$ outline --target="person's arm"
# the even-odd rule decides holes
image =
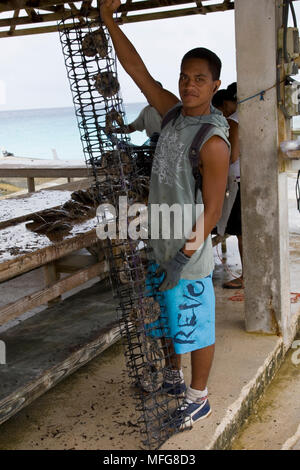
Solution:
[[[131,42],[128,39],[113,19],[113,13],[118,9],[121,4],[120,0],[103,0],[100,7],[100,11],[101,17],[109,32],[118,58],[121,64],[125,70],[131,77],[144,94],[148,102],[150,102],[157,109],[161,116],[164,116],[168,110],[174,106],[179,100],[174,94],[162,88],[149,73],[144,63]]]
[[[231,146],[231,155],[230,162],[233,163],[239,159],[240,153],[239,139],[238,132],[238,123],[231,119],[227,119],[230,127],[229,132],[229,139]]]
[[[227,182],[230,154],[228,146],[224,140],[217,136],[213,136],[202,147],[200,154],[202,165],[202,194],[204,209],[202,216],[200,216],[193,229],[194,235],[187,241],[182,250],[185,255],[191,257],[206,239],[216,225],[221,216],[226,188]]]

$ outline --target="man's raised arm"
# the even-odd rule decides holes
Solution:
[[[121,64],[125,70],[131,77],[144,94],[147,100],[162,116],[179,101],[175,95],[161,87],[149,73],[144,63],[131,42],[128,39],[113,19],[113,13],[118,9],[121,4],[120,0],[104,0],[101,2],[100,11],[101,17],[109,32],[118,58]]]

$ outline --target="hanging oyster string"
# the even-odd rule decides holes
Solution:
[[[130,140],[125,131],[125,116],[116,69],[116,63],[108,34],[100,20],[94,21],[83,19],[79,22],[73,17],[73,26],[65,26],[65,20],[60,23],[59,28],[63,53],[71,90],[86,163],[94,182],[96,206],[103,201],[108,202],[116,208],[116,218],[118,218],[119,198],[125,195],[130,204],[137,202],[147,202],[150,172],[153,149],[149,147],[137,148],[131,145]],[[129,238],[123,239],[107,239],[102,245],[109,267],[109,274],[114,295],[118,298],[118,312],[120,320],[120,330],[124,341],[127,370],[136,394],[136,404],[144,446],[149,449],[157,449],[177,428],[170,422],[172,411],[179,406],[178,399],[164,394],[161,389],[166,352],[155,335],[150,334],[160,327],[160,317],[163,312],[159,302],[159,295],[154,299],[151,295],[145,296],[145,288],[148,262],[151,256],[146,243]],[[116,125],[121,135],[120,141],[112,136]],[[81,204],[86,204],[83,197]],[[170,424],[162,426],[166,422]]]

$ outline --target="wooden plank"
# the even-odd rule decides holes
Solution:
[[[158,20],[163,19],[175,18],[194,15],[199,14],[205,14],[208,10],[203,10],[199,11],[198,7],[189,8],[177,10],[167,11],[134,15],[127,16],[123,18],[119,18],[118,21],[120,24],[141,22],[144,21]],[[209,12],[219,12],[224,11],[223,3],[215,6],[215,8]],[[232,8],[227,9],[234,9],[233,5]]]
[[[102,352],[120,338],[120,330],[117,319],[116,308],[116,302],[112,302],[112,293],[109,288],[97,283],[90,288],[83,290],[60,303],[45,310],[1,334],[1,340],[6,344],[6,365],[0,365],[0,423],[5,421],[49,389]]]
[[[38,250],[35,252],[31,252],[17,257],[0,264],[0,282],[7,280],[36,268],[68,254],[79,249],[95,244],[98,240],[96,230],[92,229],[83,234],[80,234],[71,238],[68,238],[54,244]]]
[[[0,165],[0,177],[17,177],[28,178],[41,177],[45,178],[74,177],[87,177],[91,174],[92,170],[91,168],[83,167],[78,167],[52,168],[42,167],[38,168],[32,167],[25,167],[23,168],[17,167]]]
[[[59,297],[64,293],[72,289],[81,285],[91,279],[103,274],[103,279],[109,270],[108,265],[106,261],[102,261],[93,265],[78,271],[74,274],[66,277],[63,279],[53,283],[48,275],[48,282],[50,286],[26,296],[1,308],[0,309],[0,325],[19,317],[23,313]]]

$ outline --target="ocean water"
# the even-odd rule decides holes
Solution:
[[[55,149],[58,158],[62,160],[84,160],[80,135],[75,114],[74,108],[70,107],[64,108],[38,109],[28,110],[6,111],[0,112],[0,148],[1,154],[3,149],[8,151],[19,157],[26,157],[46,159],[53,159],[53,153],[52,149]],[[128,123],[132,122],[147,103],[130,103],[125,105],[126,121]],[[133,144],[139,145],[143,144],[147,139],[146,132],[136,132],[129,135]]]

